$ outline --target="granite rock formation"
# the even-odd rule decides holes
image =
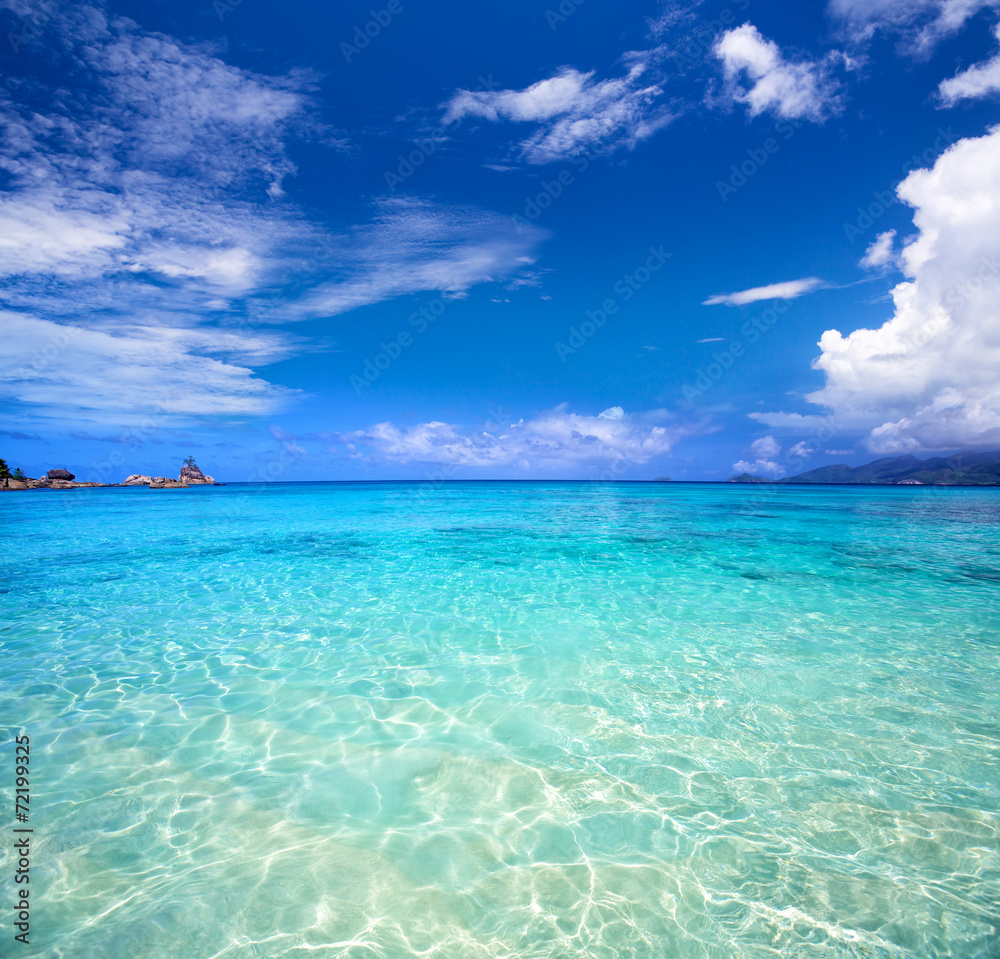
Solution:
[[[185,489],[189,488],[189,484],[179,479],[175,480],[167,477],[154,477],[149,484],[149,489]]]
[[[183,465],[177,482],[185,483],[189,485],[214,485],[214,479],[209,476],[205,476],[197,465]]]
[[[93,482],[79,482],[57,478],[53,479],[46,475],[37,479],[26,477],[21,481],[11,479],[6,485],[0,482],[0,490],[70,490],[92,488],[101,488],[109,484]]]
[[[94,488],[116,485],[93,482],[75,482],[75,475],[64,469],[53,469],[37,479],[25,477],[21,480],[16,480],[12,477],[0,479],[0,490],[56,490]],[[205,475],[194,463],[182,466],[178,479],[162,476],[154,477],[144,474],[131,474],[119,485],[127,487],[138,486],[146,486],[152,489],[187,489],[195,485],[217,485],[213,477]]]

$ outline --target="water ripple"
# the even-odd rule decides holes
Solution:
[[[0,577],[0,710],[7,738],[28,729],[38,785],[32,874],[34,955],[58,957],[392,957],[563,959],[570,957],[996,959],[1000,932],[1000,585],[1000,502],[991,490],[771,490],[765,505],[740,489],[694,487],[353,484],[349,487],[224,488],[174,500],[106,495],[82,513],[67,500],[5,497],[0,539],[9,554],[60,558],[6,566]]]

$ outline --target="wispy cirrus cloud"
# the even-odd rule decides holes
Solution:
[[[0,125],[6,145],[0,166],[12,180],[1,210],[7,247],[3,270],[6,274],[43,273],[81,277],[122,269],[144,269],[170,276],[182,250],[212,262],[204,276],[230,288],[257,280],[255,256],[280,232],[288,229],[287,210],[259,202],[263,196],[280,197],[282,180],[295,170],[285,151],[288,138],[306,131],[310,76],[267,77],[231,66],[206,50],[142,31],[129,19],[108,17],[99,6],[67,6],[49,20],[44,38],[34,39],[80,79],[73,90],[49,88],[43,72],[0,89]],[[237,226],[227,226],[228,205],[235,201]],[[255,219],[249,229],[245,219],[251,211]]]
[[[764,300],[777,299],[794,299],[822,288],[828,284],[815,276],[801,279],[776,283],[732,293],[713,295],[703,302],[703,305],[718,305],[741,306]]]
[[[0,279],[6,308],[0,316],[5,342],[3,395],[23,414],[52,419],[108,422],[149,412],[195,416],[210,410],[224,415],[266,413],[292,394],[255,376],[247,363],[263,364],[288,355],[298,345],[294,338],[261,334],[241,337],[204,321],[207,315],[265,283],[308,230],[280,200],[282,179],[294,171],[285,149],[287,139],[305,132],[310,80],[305,75],[275,78],[232,67],[207,50],[141,31],[133,21],[108,16],[102,6],[82,4],[48,8],[45,29],[23,39],[28,48],[43,43],[45,56],[26,57],[27,75],[0,83],[0,130],[6,143],[0,166],[8,181],[0,203]],[[30,70],[52,57],[78,80],[73,87],[51,88],[44,69]],[[5,0],[4,7],[15,12],[25,4]]]
[[[110,14],[100,3],[47,6],[44,27],[24,36],[24,75],[0,81],[0,171],[7,179],[0,200],[0,316],[10,361],[4,394],[26,416],[51,417],[55,395],[74,397],[63,409],[67,418],[126,421],[157,404],[156,394],[177,397],[160,408],[164,426],[198,415],[265,415],[293,398],[294,392],[271,385],[255,371],[263,364],[322,347],[268,324],[328,316],[405,293],[437,290],[459,296],[474,284],[515,277],[530,265],[544,232],[534,228],[514,230],[509,219],[483,211],[399,198],[376,205],[371,220],[344,231],[310,219],[284,195],[284,182],[295,173],[288,146],[297,138],[331,139],[313,118],[314,77],[303,70],[273,77],[227,64],[213,47],[183,43]],[[75,79],[73,86],[53,86],[50,60]],[[30,8],[21,0],[0,0],[0,8],[26,16]],[[55,342],[65,343],[39,367],[37,357]]]
[[[532,225],[515,226],[509,217],[474,208],[445,207],[415,198],[392,198],[381,202],[373,222],[355,227],[340,245],[334,276],[315,285],[287,315],[291,319],[320,315],[333,316],[403,294],[422,292],[437,292],[459,297],[475,285],[520,276],[522,281],[531,284],[537,248],[549,233]]]
[[[924,57],[930,54],[940,41],[958,32],[970,18],[985,9],[996,9],[1000,4],[995,0],[830,0],[827,13],[846,35],[856,42],[868,41],[877,31],[901,35],[903,39],[903,51],[910,55]]]
[[[267,414],[295,393],[257,377],[251,367],[281,360],[289,354],[290,346],[284,338],[142,323],[103,328],[65,325],[27,314],[0,310],[0,322],[5,338],[5,349],[0,356],[0,394],[8,404],[8,410],[20,414],[29,406],[34,422],[117,424],[126,412],[130,423],[153,418],[162,425],[183,423],[198,419],[208,411],[224,418]]]
[[[975,65],[940,83],[938,91],[943,106],[950,107],[963,100],[970,99],[977,99],[1000,93],[1000,51],[989,60]],[[995,36],[1000,42],[1000,23],[994,29]]]
[[[444,105],[444,123],[450,125],[470,117],[495,122],[531,123],[536,130],[520,143],[519,153],[530,164],[545,164],[565,158],[580,150],[604,149],[610,151],[622,146],[631,148],[668,124],[675,117],[663,101],[661,85],[648,79],[655,51],[627,54],[627,70],[624,76],[599,80],[594,70],[585,73],[569,67],[522,90],[471,91],[459,89]]]

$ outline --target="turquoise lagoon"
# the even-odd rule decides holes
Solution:
[[[31,946],[12,943],[12,842],[3,844],[0,954],[91,959],[286,957],[450,957],[465,959],[864,957],[1000,958],[1000,490],[893,488],[776,488],[649,484],[362,483],[4,494],[1,499],[0,631],[3,821],[13,824],[13,735],[31,735]]]

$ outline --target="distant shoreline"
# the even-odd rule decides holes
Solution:
[[[120,484],[111,484],[92,481],[76,482],[76,475],[63,468],[52,468],[39,478],[27,477],[20,468],[11,472],[4,461],[0,460],[0,466],[4,470],[0,475],[0,491],[59,490],[142,487],[153,490],[172,489],[188,489],[195,486],[205,486],[226,485],[216,483],[214,477],[203,474],[191,457],[182,467],[177,478],[144,474],[131,474]]]
[[[254,481],[232,481],[224,483],[184,485],[180,484],[162,487],[132,484],[101,484],[46,487],[5,488],[0,484],[0,492],[65,492],[87,490],[114,490],[147,489],[154,492],[169,490],[191,490],[201,486],[214,487],[263,487],[332,485],[347,486],[380,485],[449,486],[472,485],[531,485],[570,484],[584,486],[655,486],[660,487],[705,486],[741,488],[799,488],[904,489],[914,491],[934,489],[1000,489],[1000,484],[959,484],[937,483],[930,484],[882,483],[797,482],[793,481],[735,482],[724,480],[678,480],[669,482],[653,480],[539,479],[455,479],[442,481],[419,479],[359,479],[355,480],[290,480],[266,482]]]

